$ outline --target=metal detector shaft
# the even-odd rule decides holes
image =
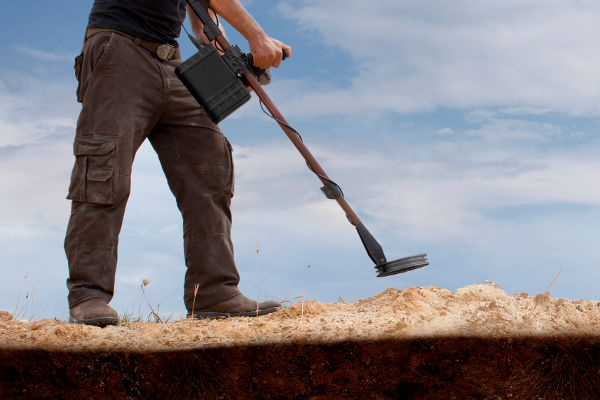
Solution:
[[[308,165],[313,171],[326,178],[329,177],[296,133],[284,124],[277,122],[303,157]],[[287,124],[287,122],[283,116],[272,102],[264,90],[253,75],[249,71],[244,76],[259,98],[274,118]],[[353,225],[357,226],[362,223],[359,218],[342,195],[335,198],[335,199],[346,214]],[[330,182],[325,179],[318,177],[321,182],[325,185]]]
[[[264,90],[254,75],[248,68],[243,74],[245,81],[253,90],[267,109],[283,130],[305,160],[309,168],[315,173],[324,186],[322,189],[328,198],[335,199],[346,214],[350,222],[354,225],[369,256],[376,265],[376,269],[379,277],[401,273],[428,265],[425,253],[388,262],[380,245],[367,229],[347,202],[338,186],[331,181],[326,173],[305,145],[296,131],[291,127]],[[186,0],[205,26],[204,32],[210,40],[215,40],[221,49],[230,53],[234,52],[233,48],[209,15],[207,11],[202,7],[198,0]]]
[[[318,174],[327,178],[329,177],[305,145],[296,132],[284,124],[289,125],[285,118],[274,104],[250,70],[246,71],[244,77],[246,81],[256,94],[274,118],[279,121],[279,125],[303,157],[310,168]],[[344,211],[353,225],[357,226],[362,223],[359,218],[347,202],[343,196],[339,196],[335,199]],[[219,35],[216,39],[221,48],[229,48],[230,45],[223,35]],[[328,180],[318,177],[324,185],[328,184]]]

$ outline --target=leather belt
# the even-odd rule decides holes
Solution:
[[[135,42],[135,44],[140,46],[157,55],[157,57],[165,61],[173,59],[181,60],[181,54],[179,49],[168,44],[162,44],[137,37],[118,31],[109,29],[97,28],[91,28],[86,30],[85,38],[87,39],[96,34],[102,32],[115,32],[130,39]]]

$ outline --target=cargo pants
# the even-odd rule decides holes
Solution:
[[[73,202],[65,240],[65,249],[69,265],[68,298],[70,308],[92,298],[102,298],[108,302],[113,298],[118,254],[118,239],[130,190],[132,163],[139,147],[147,137],[157,154],[183,219],[185,264],[187,268],[184,286],[184,302],[188,310],[192,309],[195,286],[199,285],[194,308],[200,309],[228,299],[238,294],[239,275],[235,265],[231,235],[231,219],[230,204],[234,189],[233,163],[230,145],[217,125],[212,122],[173,72],[182,60],[164,61],[129,38],[114,32],[101,32],[87,39],[75,66],[79,82],[77,96],[82,105],[73,146],[75,161],[67,198]],[[164,273],[168,274],[169,265],[164,265]]]

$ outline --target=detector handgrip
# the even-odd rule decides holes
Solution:
[[[253,61],[253,57],[252,53],[248,53],[247,58],[248,62],[250,67],[253,67],[257,68],[259,67],[255,67]],[[282,60],[289,58],[289,54],[287,50],[286,49],[282,49]]]

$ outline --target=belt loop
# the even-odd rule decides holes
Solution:
[[[140,45],[141,39],[142,38],[136,37],[135,40],[135,45],[138,46]]]

